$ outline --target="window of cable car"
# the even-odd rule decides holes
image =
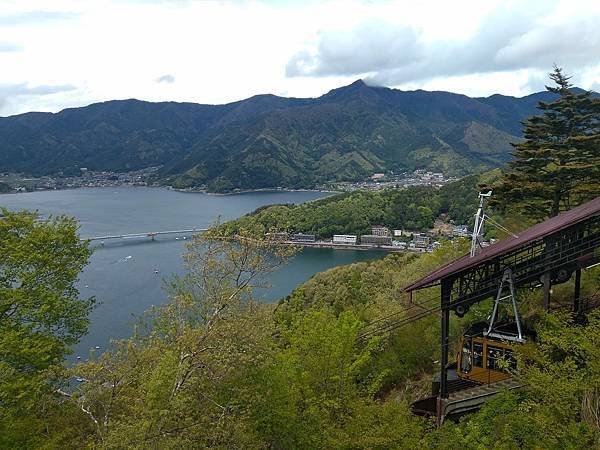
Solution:
[[[483,368],[483,343],[477,342],[473,342],[473,366]]]
[[[493,370],[503,370],[500,366],[500,361],[503,357],[503,348],[487,345],[487,368]]]
[[[463,345],[461,357],[461,366],[460,368],[463,373],[470,373],[472,366],[472,357],[471,344],[471,340],[464,340]]]

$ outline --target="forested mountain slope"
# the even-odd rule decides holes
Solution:
[[[81,166],[94,170],[125,171],[161,165],[160,178],[179,187],[204,186],[213,191],[228,191],[236,188],[307,187],[323,181],[360,179],[375,172],[421,168],[458,175],[498,166],[510,159],[511,143],[517,141],[521,128],[520,121],[534,114],[538,100],[548,100],[552,94],[540,93],[521,98],[496,95],[486,98],[474,98],[446,92],[406,91],[368,86],[360,80],[313,99],[300,99],[263,95],[224,105],[208,105],[169,102],[153,103],[136,100],[109,101],[80,108],[67,109],[58,113],[32,113],[0,118],[0,170],[33,174],[76,173]]]

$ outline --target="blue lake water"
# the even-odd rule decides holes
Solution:
[[[43,215],[69,214],[80,221],[80,236],[86,237],[180,229],[204,228],[211,225],[218,217],[222,221],[233,219],[268,204],[305,202],[328,195],[320,192],[255,192],[223,196],[195,193],[183,193],[161,188],[131,187],[96,188],[0,195],[0,205],[13,210],[20,209],[38,210]],[[146,238],[125,240],[106,241],[105,247],[97,247],[88,265],[81,274],[78,286],[82,297],[95,296],[99,305],[92,311],[89,332],[74,349],[74,356],[87,357],[90,349],[99,346],[101,351],[107,347],[110,340],[128,337],[138,317],[151,306],[162,304],[169,300],[163,286],[175,274],[183,273],[182,254],[185,250],[185,240],[166,235],[157,237],[155,241]],[[275,301],[290,293],[294,287],[310,278],[315,273],[339,265],[381,257],[381,252],[323,249],[303,249],[290,263],[271,275],[268,280],[272,287],[260,294],[265,302]]]

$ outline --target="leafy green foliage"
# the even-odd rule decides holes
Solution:
[[[369,333],[435,306],[437,292],[425,292],[411,303],[400,291],[408,284],[429,272],[431,268],[444,264],[466,252],[467,242],[447,243],[436,252],[418,257],[414,255],[391,254],[383,259],[334,268],[316,275],[293,291],[289,296],[280,301],[275,313],[278,326],[284,330],[291,326],[296,318],[313,309],[328,311],[336,316],[350,311],[364,322],[362,333]],[[377,396],[421,373],[431,371],[438,352],[439,336],[437,320],[432,316],[381,337],[376,334],[369,335],[366,342],[374,341],[370,364],[361,371],[360,379],[367,392]],[[460,330],[457,324],[452,331],[454,337]]]
[[[50,439],[51,422],[62,419],[62,408],[56,404],[56,387],[63,378],[63,360],[69,349],[87,329],[89,312],[93,304],[93,299],[80,300],[75,284],[78,274],[87,263],[90,253],[87,243],[79,241],[75,220],[61,216],[38,222],[36,214],[25,212],[16,213],[2,210],[4,216],[0,223],[0,319],[0,431],[4,430],[2,444],[12,443],[20,445],[40,437],[25,430],[32,427]]]
[[[290,249],[273,246],[270,242],[247,239],[236,242],[211,233],[195,237],[185,257],[189,274],[173,283],[171,303],[152,311],[144,324],[148,331],[127,341],[116,343],[113,351],[103,354],[98,361],[91,361],[74,368],[72,372],[88,380],[75,400],[94,426],[93,441],[105,448],[124,446],[128,448],[177,448],[195,446],[208,447],[238,445],[251,448],[257,445],[245,422],[246,406],[240,393],[246,375],[271,355],[272,344],[269,338],[273,322],[270,308],[256,303],[252,298],[253,288],[262,285],[262,277],[280,264],[288,255]]]
[[[418,446],[428,425],[410,414],[408,404],[412,395],[392,393],[397,386],[409,382],[411,377],[431,369],[438,338],[433,321],[422,322],[408,330],[399,330],[383,337],[361,338],[368,321],[393,308],[407,315],[405,299],[400,302],[395,295],[402,286],[423,272],[464,252],[464,246],[449,244],[436,253],[421,257],[392,255],[380,261],[343,267],[321,274],[297,290],[275,308],[252,300],[253,288],[261,285],[261,277],[288,256],[288,248],[247,236],[233,241],[215,233],[218,228],[194,241],[186,257],[189,273],[173,283],[170,303],[149,313],[144,332],[117,344],[97,360],[77,365],[71,372],[87,380],[69,405],[77,407],[76,419],[83,422],[84,440],[104,449],[125,446],[129,448],[235,447],[254,448],[353,448],[364,446],[395,447]]]
[[[361,344],[357,339],[360,323],[352,312],[344,312],[336,317],[330,312],[317,309],[311,309],[297,317],[292,325],[284,334],[285,345],[277,353],[274,361],[257,374],[259,380],[255,385],[259,392],[260,401],[254,406],[252,417],[263,440],[276,448],[358,448],[373,446],[382,448],[414,446],[420,442],[423,429],[422,422],[411,415],[405,402],[391,402],[382,404],[373,400],[359,381],[365,369],[370,365],[374,346]]]
[[[76,232],[77,227],[74,220],[64,217],[59,217],[38,223],[35,214],[10,212],[3,209],[4,219],[0,221],[0,252],[3,256],[0,267],[0,363],[4,375],[0,381],[0,402],[6,405],[13,403],[14,399],[30,396],[25,391],[35,392],[45,377],[44,371],[55,365],[60,365],[69,348],[87,329],[87,315],[92,305],[92,300],[80,300],[74,284],[80,271],[87,262],[90,252],[86,243],[80,242]]]
[[[351,313],[345,313],[336,318],[323,311],[311,311],[296,320],[284,337],[288,345],[275,355],[275,360],[258,374],[262,382],[258,385],[260,402],[254,408],[253,415],[258,430],[265,440],[280,448],[317,448],[322,446],[322,436],[343,421],[343,417],[349,413],[358,396],[355,380],[360,368],[368,359],[368,353],[356,349],[355,344],[360,324]]]
[[[97,359],[77,365],[67,372],[87,380],[71,398],[58,398],[47,381],[66,377],[58,361],[33,371],[22,370],[24,374],[11,385],[13,370],[0,360],[1,392],[0,409],[0,447],[15,448],[313,448],[317,449],[386,448],[478,449],[487,448],[594,448],[600,441],[600,312],[592,313],[586,326],[577,325],[567,316],[542,314],[537,327],[539,340],[518,348],[518,375],[524,387],[518,391],[500,393],[477,413],[435,430],[431,421],[411,415],[409,402],[429,394],[431,378],[439,358],[439,319],[435,314],[405,326],[396,325],[439,305],[439,289],[430,288],[408,298],[401,290],[409,283],[467,252],[468,241],[447,242],[434,252],[421,255],[395,253],[378,260],[334,268],[314,276],[274,307],[254,301],[254,287],[263,287],[263,277],[284,262],[293,250],[240,229],[235,240],[226,235],[218,224],[203,236],[194,238],[185,257],[188,273],[172,282],[170,303],[150,311],[132,338],[117,343]],[[63,225],[74,235],[73,222],[63,218],[49,223],[36,223],[30,215],[8,215],[9,230],[19,229],[17,240],[4,229],[5,249],[10,249],[33,229]],[[56,271],[66,261],[73,262],[63,281],[49,284],[49,292],[76,276],[79,266],[67,256],[54,262],[48,249],[41,260]],[[438,201],[441,208],[460,210],[462,203],[454,198],[468,188],[452,185],[452,195],[435,194],[428,201]],[[455,343],[465,323],[485,313],[488,304],[473,307],[464,319],[451,321],[451,341]],[[64,350],[64,344],[53,348],[43,334],[33,336],[21,359],[45,348]],[[529,322],[538,314],[535,294],[520,295]],[[598,270],[589,270],[583,275],[585,296],[598,284]],[[81,323],[58,336],[66,343],[76,339]],[[66,249],[78,248],[84,257],[88,248],[77,240],[66,239]],[[569,296],[573,287],[567,283],[555,288],[554,297]],[[33,247],[26,247],[26,256],[15,252],[17,259],[35,263],[40,255],[29,255]],[[53,233],[35,235],[35,243],[55,242]],[[24,386],[33,387],[16,400],[10,396]],[[3,293],[17,290],[28,284],[5,285]],[[1,333],[0,338],[14,345],[16,335]],[[27,265],[38,280],[41,268]],[[339,202],[335,197],[322,200],[325,205]]]

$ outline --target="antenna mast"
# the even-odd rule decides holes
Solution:
[[[472,239],[470,253],[470,257],[474,257],[478,249],[482,248],[484,224],[486,216],[484,210],[485,201],[491,196],[492,192],[490,189],[486,192],[479,192],[479,206],[477,211],[475,215],[475,221],[472,235]]]

